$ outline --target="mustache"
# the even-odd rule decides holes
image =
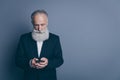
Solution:
[[[41,34],[45,33],[45,30],[34,30],[35,33]]]

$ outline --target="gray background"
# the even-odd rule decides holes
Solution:
[[[24,33],[28,32],[32,30],[32,26],[30,16],[33,11],[37,9],[44,9],[48,12],[49,16],[49,30],[54,33],[59,35],[60,36],[63,52],[64,59],[64,63],[61,67],[57,69],[57,72],[58,80],[120,80],[120,35],[119,37],[120,31],[120,0],[0,0],[0,80],[21,80],[23,75],[23,71],[15,66],[14,59],[15,51],[20,35]]]

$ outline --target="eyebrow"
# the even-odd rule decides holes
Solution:
[[[45,23],[41,24],[33,24],[37,26],[41,25],[45,25]]]

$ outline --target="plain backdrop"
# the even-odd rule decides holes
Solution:
[[[57,74],[58,80],[120,80],[120,0],[0,0],[0,80],[21,80],[23,76],[23,70],[20,69],[15,66],[14,58],[15,52],[18,42],[20,35],[31,31],[32,29],[31,19],[30,16],[33,11],[39,9],[44,9],[48,12],[49,16],[49,28],[50,32],[54,33],[60,36],[60,39],[62,47],[64,60],[64,64],[60,67],[57,70]]]

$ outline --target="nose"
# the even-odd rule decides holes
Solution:
[[[40,31],[42,30],[42,26],[40,24],[38,27],[39,32]]]

